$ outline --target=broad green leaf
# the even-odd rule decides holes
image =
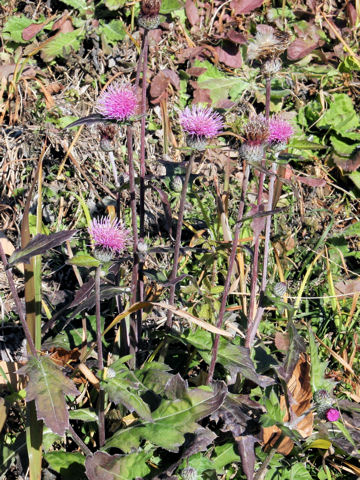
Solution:
[[[360,221],[353,223],[343,230],[342,234],[345,236],[360,236]]]
[[[161,3],[160,13],[165,15],[171,13],[184,7],[185,4],[186,3],[180,0],[163,0]]]
[[[303,463],[296,463],[296,464],[292,466],[288,476],[289,480],[312,480],[312,476]]]
[[[332,128],[338,133],[340,133],[353,130],[359,126],[360,122],[353,105],[351,98],[346,94],[333,94],[333,100],[330,104],[329,108],[317,123],[317,127],[322,128]]]
[[[74,452],[57,451],[53,452],[50,452],[44,455],[45,459],[49,464],[50,469],[60,474],[62,480],[82,480],[86,479],[85,474],[85,456],[78,452]]]
[[[152,413],[153,423],[144,421],[117,432],[106,442],[105,447],[107,449],[114,447],[119,448],[128,453],[133,448],[138,448],[142,439],[147,440],[153,444],[170,451],[177,452],[179,447],[184,443],[186,433],[193,433],[199,426],[197,422],[218,409],[224,400],[227,390],[225,385],[216,385],[214,392],[208,388],[202,388],[186,389],[183,397],[173,400],[162,400],[158,408]]]
[[[49,62],[53,60],[58,56],[62,56],[69,54],[73,51],[77,52],[80,47],[80,43],[84,35],[82,27],[71,32],[58,34],[41,49],[41,57],[45,62]]]
[[[309,444],[307,448],[318,448],[326,450],[330,449],[331,443],[328,439],[324,439],[320,438],[313,441]]]
[[[16,16],[14,15],[9,18],[5,24],[2,31],[4,39],[8,39],[13,41],[17,43],[29,43],[22,38],[22,33],[25,28],[34,23],[33,19],[22,16]]]
[[[61,0],[62,2],[71,7],[80,11],[86,10],[88,7],[86,0]]]
[[[274,383],[274,381],[265,376],[257,374],[253,363],[251,359],[249,350],[244,347],[230,343],[230,341],[224,338],[220,338],[217,359],[217,363],[221,364],[233,374],[240,373],[246,378],[261,386],[265,387]],[[194,346],[201,357],[209,364],[211,359],[212,345],[213,343],[212,336],[208,331],[198,329],[193,331],[189,331],[180,337],[186,342]]]
[[[330,135],[330,140],[333,147],[336,153],[341,156],[348,156],[352,155],[357,144],[348,139],[336,134],[332,135]]]
[[[110,455],[104,452],[97,451],[93,456],[87,457],[85,465],[86,465],[86,473],[89,480],[132,480],[136,478],[143,478],[150,473],[150,469],[147,464],[152,455],[152,451],[148,452],[143,451],[132,453],[128,455]]]
[[[75,230],[71,230],[69,231],[62,231],[48,235],[38,234],[27,244],[25,248],[18,249],[13,253],[9,259],[9,265],[14,265],[18,263],[29,263],[30,258],[42,254],[46,252],[50,249],[60,245],[71,238],[77,231]]]
[[[348,176],[357,188],[360,189],[360,173],[359,171],[355,171],[348,175]]]
[[[327,362],[320,360],[317,347],[315,341],[315,337],[311,328],[309,326],[308,330],[309,336],[309,342],[311,362],[311,371],[310,378],[312,390],[314,392],[323,389],[327,391],[332,391],[334,384],[329,380],[325,379],[325,371],[327,367]]]
[[[311,142],[305,139],[302,140],[294,138],[290,140],[288,148],[295,148],[301,150],[317,150],[326,149],[327,147],[323,145],[313,142]]]
[[[140,417],[148,421],[152,422],[151,412],[149,407],[141,398],[138,391],[134,388],[131,388],[130,382],[128,382],[120,376],[115,376],[114,378],[110,378],[102,384],[104,389],[108,394],[111,401],[117,404],[121,403],[131,412],[135,411]]]
[[[104,2],[106,6],[109,10],[116,10],[124,6],[125,5],[127,0],[104,0]]]
[[[75,265],[77,266],[90,268],[93,267],[98,267],[101,263],[101,262],[92,256],[87,254],[78,254],[73,257],[67,260],[66,263],[70,265]]]
[[[109,44],[115,44],[120,41],[124,39],[127,33],[124,24],[122,20],[113,19],[108,23],[102,23],[100,28],[100,32],[105,36],[106,40]]]
[[[81,409],[71,410],[69,412],[69,418],[72,420],[80,420],[84,422],[96,422],[98,421],[98,417],[95,411],[89,408],[79,408]]]
[[[80,394],[72,381],[64,375],[58,367],[53,363],[49,357],[44,356],[37,358],[30,356],[27,364],[19,370],[20,375],[28,375],[28,383],[26,389],[27,394],[26,401],[35,400],[36,410],[38,419],[44,420],[45,425],[50,428],[53,432],[61,436],[64,434],[69,425],[69,415],[65,399],[65,394],[74,395]]]
[[[214,105],[221,100],[228,98],[231,91],[231,99],[235,100],[249,87],[249,83],[238,77],[225,75],[218,68],[208,61],[200,61],[196,60],[193,66],[205,68],[207,70],[198,77],[197,82],[198,87],[202,89],[207,89]]]
[[[215,448],[215,457],[212,457],[214,467],[218,473],[227,465],[233,462],[240,462],[240,457],[237,451],[234,443],[226,443],[226,444],[219,446]]]

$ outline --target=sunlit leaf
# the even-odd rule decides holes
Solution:
[[[69,414],[65,399],[65,395],[78,395],[79,393],[72,381],[64,375],[58,367],[53,363],[49,357],[44,356],[37,358],[31,356],[26,365],[19,370],[20,374],[28,376],[28,383],[26,389],[26,401],[35,400],[36,410],[38,419],[44,420],[45,425],[49,427],[53,432],[61,436],[63,436],[69,425]]]
[[[110,455],[104,452],[97,451],[93,456],[86,458],[86,473],[89,480],[132,480],[136,478],[144,478],[150,471],[150,469],[146,462],[152,457],[152,451],[145,452],[145,451],[133,453],[126,455]]]
[[[29,263],[30,258],[34,256],[42,254],[46,252],[50,249],[60,245],[71,238],[78,230],[70,230],[68,231],[62,231],[58,232],[48,235],[39,234],[32,238],[25,248],[17,249],[9,259],[9,265],[14,265],[18,263]]]

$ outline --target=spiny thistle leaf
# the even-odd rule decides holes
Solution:
[[[11,266],[18,263],[30,263],[29,260],[34,256],[42,254],[46,252],[50,249],[60,245],[71,238],[78,230],[70,230],[68,231],[62,231],[54,233],[49,235],[39,234],[32,238],[30,242],[24,248],[18,249],[13,253],[9,259],[9,265]]]
[[[228,390],[224,384],[217,384],[213,391],[208,388],[204,389],[196,388],[192,389],[186,388],[182,397],[174,400],[162,400],[159,406],[152,414],[153,423],[147,422],[142,422],[128,428],[120,430],[113,435],[105,445],[106,449],[113,447],[119,448],[128,453],[133,448],[138,448],[142,439],[144,439],[169,451],[177,452],[179,447],[184,443],[186,433],[193,433],[199,428],[198,421],[216,411],[222,404]]]
[[[64,376],[60,369],[54,364],[50,358],[45,356],[38,358],[31,356],[26,365],[19,370],[19,374],[28,376],[28,383],[26,389],[26,401],[35,400],[36,409],[38,418],[44,420],[45,425],[50,428],[53,432],[61,436],[64,434],[69,425],[69,415],[65,399],[65,394],[74,395],[78,395],[79,393],[72,381],[68,378]]]
[[[93,456],[87,457],[85,465],[86,465],[86,475],[89,480],[132,480],[136,478],[144,478],[150,471],[150,469],[146,463],[152,456],[152,451],[146,452],[138,452],[127,455],[110,455],[104,452],[97,451]]]
[[[330,380],[325,379],[325,371],[327,367],[327,362],[320,360],[314,334],[310,327],[308,329],[309,337],[309,341],[311,361],[311,387],[313,392],[320,390],[325,390],[331,393],[334,387],[334,383]]]

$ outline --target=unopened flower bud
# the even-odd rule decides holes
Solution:
[[[313,396],[315,405],[315,409],[320,419],[327,419],[327,413],[329,409],[331,409],[332,406],[334,402],[333,398],[330,396],[329,392],[323,389],[316,391]]]
[[[247,143],[243,143],[240,148],[240,154],[241,158],[242,158],[253,163],[258,163],[262,161],[264,157],[264,145],[255,145]]]
[[[271,58],[263,63],[261,66],[261,72],[266,76],[270,76],[275,74],[279,72],[281,68],[283,62],[279,59],[281,58],[274,57],[276,58]]]
[[[185,480],[196,480],[197,478],[197,470],[194,468],[190,466],[185,468],[184,468],[181,473],[182,479]]]
[[[178,193],[182,191],[183,182],[180,176],[176,175],[178,176],[176,176],[172,178],[171,187],[173,191],[178,192]]]
[[[137,249],[139,253],[145,254],[148,250],[148,245],[144,242],[139,242],[137,246]]]
[[[278,297],[282,297],[286,294],[287,288],[286,283],[284,282],[277,282],[274,286],[273,290],[274,294]]]

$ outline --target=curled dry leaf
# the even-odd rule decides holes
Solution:
[[[294,420],[296,424],[294,428],[304,438],[309,437],[313,430],[313,412],[309,412],[301,421],[297,423],[297,418],[310,408],[312,400],[312,392],[310,382],[310,365],[304,355],[301,355],[290,379],[287,383],[289,397],[293,414]],[[263,443],[266,449],[273,447],[281,436],[281,430],[274,425],[263,429]],[[288,437],[285,436],[277,448],[278,452],[288,456],[294,445],[293,441]],[[286,403],[285,396],[281,396],[280,401],[280,408],[287,411],[284,417],[284,422],[289,422],[290,418]]]

